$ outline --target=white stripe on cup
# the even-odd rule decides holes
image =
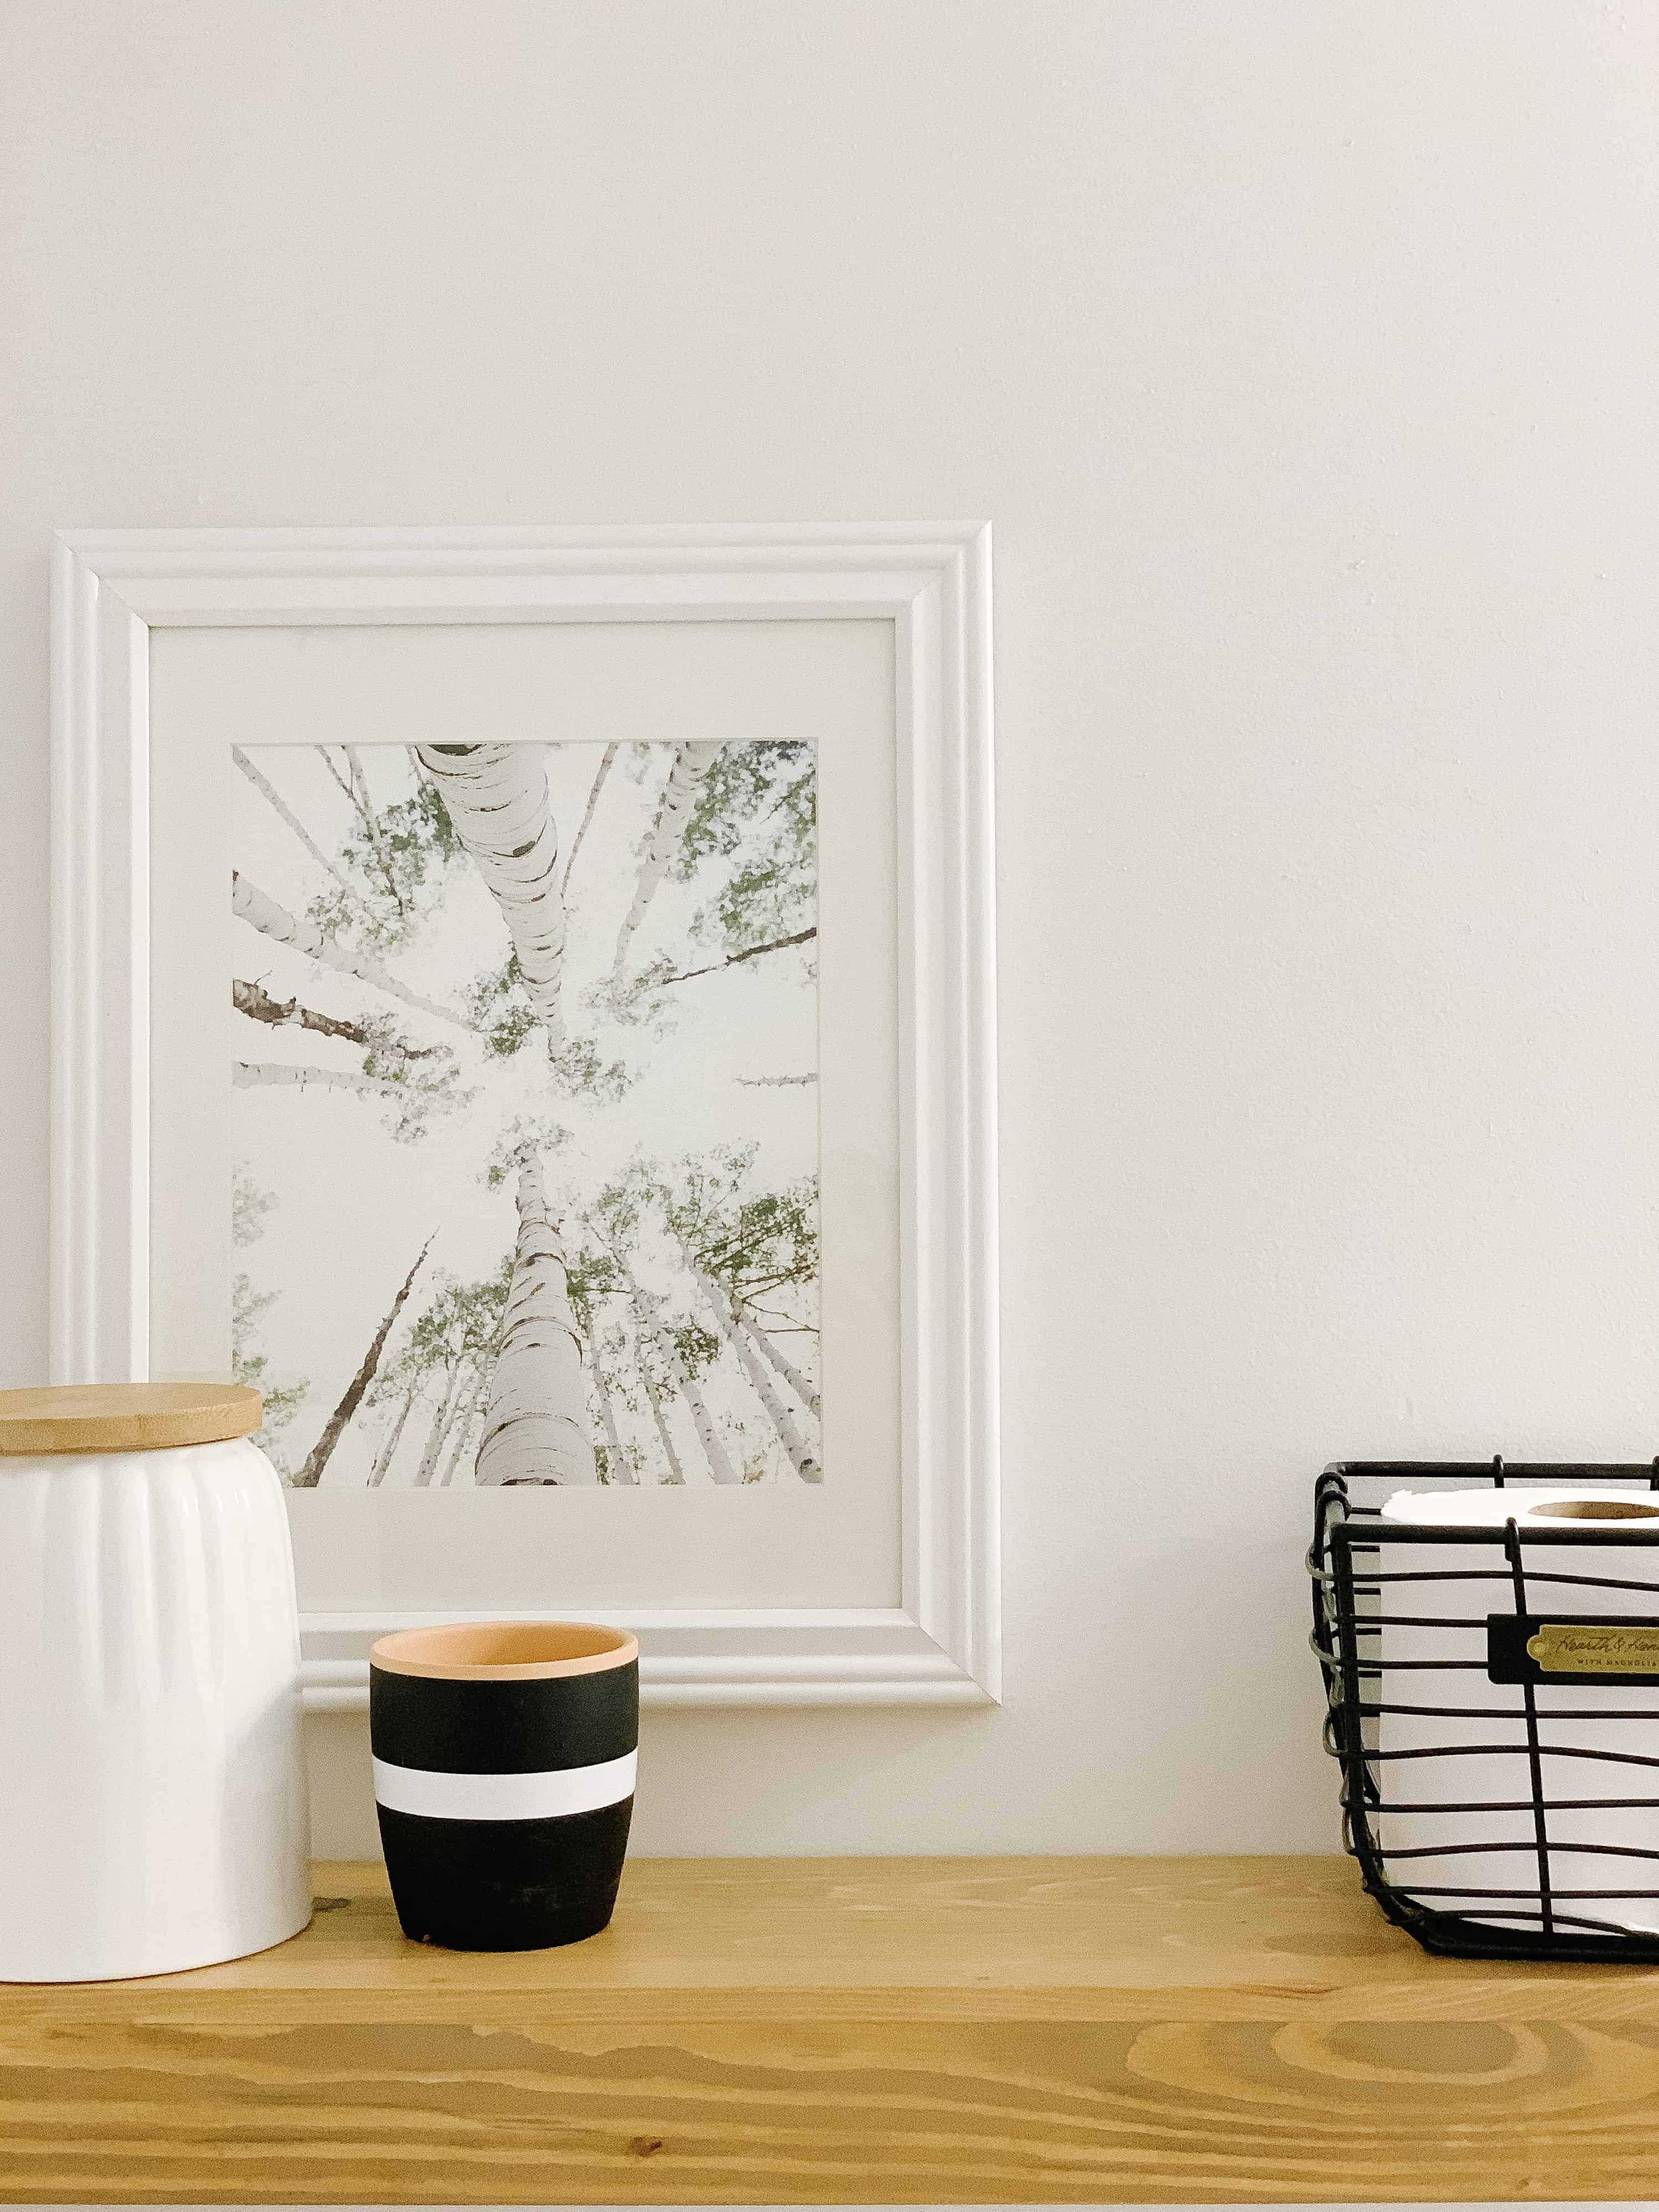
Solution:
[[[568,1815],[613,1805],[634,1795],[637,1753],[634,1752],[611,1760],[571,1769],[513,1773],[466,1773],[415,1769],[374,1759],[375,1799],[387,1809],[433,1818],[468,1820],[516,1820]]]

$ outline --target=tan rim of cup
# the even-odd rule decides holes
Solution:
[[[379,1639],[371,1648],[371,1664],[381,1671],[434,1679],[480,1681],[550,1680],[599,1672],[627,1665],[638,1658],[638,1639],[629,1632],[592,1622],[464,1622],[396,1632]]]

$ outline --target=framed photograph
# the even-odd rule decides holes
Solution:
[[[55,574],[53,1377],[66,1382],[238,1376],[265,1395],[264,1446],[288,1484],[311,1703],[362,1702],[369,1644],[387,1628],[448,1619],[593,1614],[640,1631],[647,1698],[677,1703],[985,1702],[999,1694],[991,634],[988,528],[933,524],[827,529],[127,532],[63,535]]]

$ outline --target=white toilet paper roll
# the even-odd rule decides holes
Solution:
[[[1442,1577],[1382,1583],[1364,1606],[1381,1623],[1372,1648],[1385,1670],[1366,1690],[1389,1708],[1457,1707],[1455,1716],[1385,1710],[1376,1724],[1383,1806],[1375,1821],[1389,1883],[1431,1910],[1454,1911],[1517,1933],[1536,1929],[1540,1874],[1524,1689],[1493,1681],[1487,1674],[1487,1616],[1516,1611],[1513,1577],[1504,1553],[1504,1524],[1512,1518],[1524,1539],[1539,1529],[1565,1533],[1569,1542],[1522,1542],[1527,1613],[1543,1624],[1633,1617],[1659,1625],[1659,1589],[1620,1589],[1620,1583],[1659,1584],[1659,1544],[1607,1544],[1610,1528],[1659,1530],[1659,1495],[1631,1490],[1511,1486],[1431,1495],[1398,1492],[1381,1509],[1389,1523],[1481,1530],[1489,1540],[1469,1546],[1385,1541],[1356,1574]],[[1548,1881],[1559,1929],[1579,1921],[1659,1933],[1659,1898],[1632,1898],[1631,1891],[1659,1890],[1659,1768],[1583,1755],[1600,1753],[1659,1758],[1659,1638],[1630,1638],[1617,1655],[1606,1638],[1543,1637],[1534,1656],[1587,1671],[1534,1686]],[[1611,1686],[1595,1671],[1639,1671],[1655,1666],[1652,1686]]]

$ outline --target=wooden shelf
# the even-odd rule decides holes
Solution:
[[[1638,1968],[1497,1966],[1431,1960],[1380,1920],[1346,1860],[1311,1858],[634,1862],[611,1931],[568,1951],[497,1957],[442,1954],[401,1939],[378,1867],[319,1865],[318,1918],[295,1942],[234,1965],[131,1984],[0,1989],[0,2195],[6,2202],[387,2203],[1304,2202],[1636,2198],[1659,2195],[1659,1974]]]

